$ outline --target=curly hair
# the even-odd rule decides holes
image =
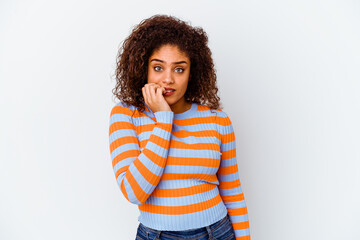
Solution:
[[[191,81],[188,82],[188,86],[184,97],[186,102],[194,102],[208,107],[212,109],[221,109],[220,97],[217,95],[218,89],[216,83],[216,74],[211,51],[208,46],[208,38],[206,32],[200,27],[192,27],[187,23],[175,17],[166,15],[155,15],[147,19],[142,20],[139,24],[134,27],[131,33],[123,42],[116,59],[116,85],[112,92],[119,100],[127,104],[133,105],[142,112],[145,108],[142,92],[142,88],[147,82],[148,61],[153,52],[157,50],[162,46],[166,44],[174,45],[187,54],[191,62],[190,71]]]

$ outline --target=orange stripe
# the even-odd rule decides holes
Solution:
[[[228,212],[230,216],[235,216],[244,215],[248,213],[247,208],[248,207],[244,207],[242,208],[228,209]]]
[[[119,122],[115,122],[110,125],[109,130],[109,136],[114,132],[118,130],[128,129],[133,130],[135,130],[135,128],[133,124],[129,122],[123,121],[117,121]]]
[[[221,198],[219,194],[217,196],[213,198],[203,202],[188,205],[180,206],[163,206],[147,204],[138,205],[139,209],[139,210],[152,213],[171,215],[177,215],[193,213],[205,210],[210,208],[216,205],[221,202]]]
[[[236,157],[236,148],[234,148],[234,149],[226,151],[223,151],[221,157],[221,159],[230,159]]]
[[[230,125],[231,122],[228,116],[224,118],[223,117],[219,117],[217,123],[218,124],[225,127]]]
[[[156,135],[152,135],[149,139],[150,140],[151,138],[151,142],[152,142],[161,147],[165,149],[168,149],[169,147],[169,140],[162,138]]]
[[[123,152],[119,154],[113,159],[112,164],[113,169],[117,163],[124,159],[128,158],[137,157],[140,153],[140,151],[135,149],[136,150],[128,150]]]
[[[172,140],[171,147],[171,148],[182,149],[200,150],[220,150],[220,146],[218,144],[214,143],[198,143],[190,144],[174,140]]]
[[[168,156],[166,165],[171,165],[190,166],[195,166],[214,167],[219,167],[220,163],[220,160],[218,159],[206,158],[196,158],[178,157]]]
[[[145,140],[141,140],[140,143],[140,148],[144,148],[149,140],[150,139],[143,139]]]
[[[181,131],[172,132],[173,135],[179,138],[184,138],[192,136],[195,137],[215,137],[219,139],[221,138],[219,133],[215,130],[207,130],[201,131],[191,132],[184,130],[179,130]]]
[[[237,172],[238,171],[238,167],[236,163],[235,165],[232,166],[220,167],[217,173],[223,175],[232,174]]]
[[[146,132],[150,132],[153,131],[154,128],[157,127],[166,131],[171,132],[172,126],[172,124],[168,123],[159,122],[155,122],[155,123],[140,125],[136,127],[141,128],[142,132],[141,130],[142,133]]]
[[[136,159],[133,163],[144,178],[151,184],[155,186],[159,183],[160,177],[155,174],[148,169],[146,167],[139,159]]]
[[[114,106],[111,112],[111,117],[114,114],[122,114],[126,115],[131,116],[133,115],[133,111],[126,107],[120,106]]]
[[[130,165],[125,165],[127,166],[124,166],[117,170],[115,174],[116,178],[117,179],[119,175],[123,172],[127,171],[127,170],[129,166]]]
[[[220,182],[219,187],[219,188],[224,189],[230,189],[235,188],[241,186],[240,180],[238,178],[237,180],[226,182]]]
[[[222,198],[225,203],[232,202],[236,202],[244,200],[244,194],[242,193],[234,195],[222,196]]]
[[[210,107],[203,105],[198,105],[197,111],[209,111],[210,109],[213,111],[222,111],[219,109],[212,109]]]
[[[120,187],[121,185],[121,190],[127,200],[129,201],[129,199],[125,188],[124,181],[125,178],[124,177],[121,181]]]
[[[150,118],[155,122],[156,122],[156,117],[154,116],[155,117],[150,117],[145,114],[146,113],[140,112],[140,115],[143,116]],[[149,112],[151,112],[151,111],[145,104],[145,110]]]
[[[166,189],[162,189],[156,188],[151,195],[151,196],[160,197],[179,197],[188,196],[205,192],[210,191],[216,187],[216,185],[205,183],[203,184],[186,188]]]
[[[234,230],[243,230],[249,228],[249,221],[244,221],[246,222],[242,222],[232,223]]]
[[[138,145],[139,141],[138,143],[138,138],[133,136],[125,136],[127,137],[122,137],[115,140],[110,144],[110,153],[114,152],[112,151],[114,150],[118,147],[125,144],[132,143],[137,143]]]
[[[149,195],[145,192],[143,190],[137,182],[135,178],[133,176],[130,171],[127,171],[126,176],[127,179],[136,197],[141,203],[145,202]]]
[[[222,143],[228,143],[234,141],[235,137],[235,136],[234,132],[233,132],[226,134],[222,135]]]
[[[148,132],[150,132],[155,129],[154,128],[155,126],[165,130],[169,132],[169,128],[171,129],[173,124],[160,122],[157,122],[153,123],[147,124],[136,126],[139,131],[141,128],[141,133]]]
[[[217,177],[218,176],[209,174],[191,173],[163,173],[161,180],[173,180],[192,179],[200,179],[211,182],[215,182],[217,181]]]
[[[166,131],[171,132],[172,128],[172,123],[166,123],[160,122],[156,122],[155,125],[156,127],[162,129]]]
[[[250,235],[245,236],[237,237],[236,236],[236,240],[251,240],[250,237]]]
[[[141,126],[142,133],[146,132],[150,132],[154,129],[155,125],[156,124],[152,123],[150,124],[146,124],[137,126],[140,128]]]
[[[176,121],[174,118],[173,123],[180,126],[189,126],[199,124],[209,124],[214,123],[215,116],[207,116],[205,117],[201,117],[185,119],[177,120]]]
[[[150,150],[146,148],[143,150],[143,154],[149,158],[152,162],[161,167],[165,167],[166,160],[167,159],[163,157],[159,155],[158,155]]]

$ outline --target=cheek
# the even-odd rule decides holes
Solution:
[[[186,91],[189,84],[189,81],[187,76],[185,79],[183,79],[182,83],[183,81],[182,87],[184,91]]]
[[[154,75],[149,72],[147,76],[147,82],[150,83],[154,82],[155,78],[154,80]]]
[[[160,75],[153,72],[149,71],[147,77],[148,84],[149,83],[159,83],[157,82],[161,81],[161,77]]]

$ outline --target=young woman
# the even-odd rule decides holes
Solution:
[[[175,17],[163,15],[156,15],[143,21],[135,27],[129,37],[124,41],[117,58],[116,78],[118,82],[112,92],[121,101],[113,107],[110,117],[109,139],[112,164],[118,185],[127,200],[138,206],[140,213],[136,239],[170,239],[223,239],[250,240],[249,223],[246,204],[242,190],[238,172],[234,131],[228,115],[219,108],[219,99],[217,95],[216,76],[206,33],[199,27],[194,27]]]

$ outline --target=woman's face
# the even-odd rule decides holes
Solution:
[[[162,46],[157,50],[155,50],[149,58],[147,79],[148,83],[156,83],[162,87],[176,89],[170,96],[163,95],[165,99],[170,106],[177,103],[181,105],[185,104],[184,95],[187,89],[190,73],[190,60],[186,53],[181,51],[176,45],[171,45],[167,44]]]

